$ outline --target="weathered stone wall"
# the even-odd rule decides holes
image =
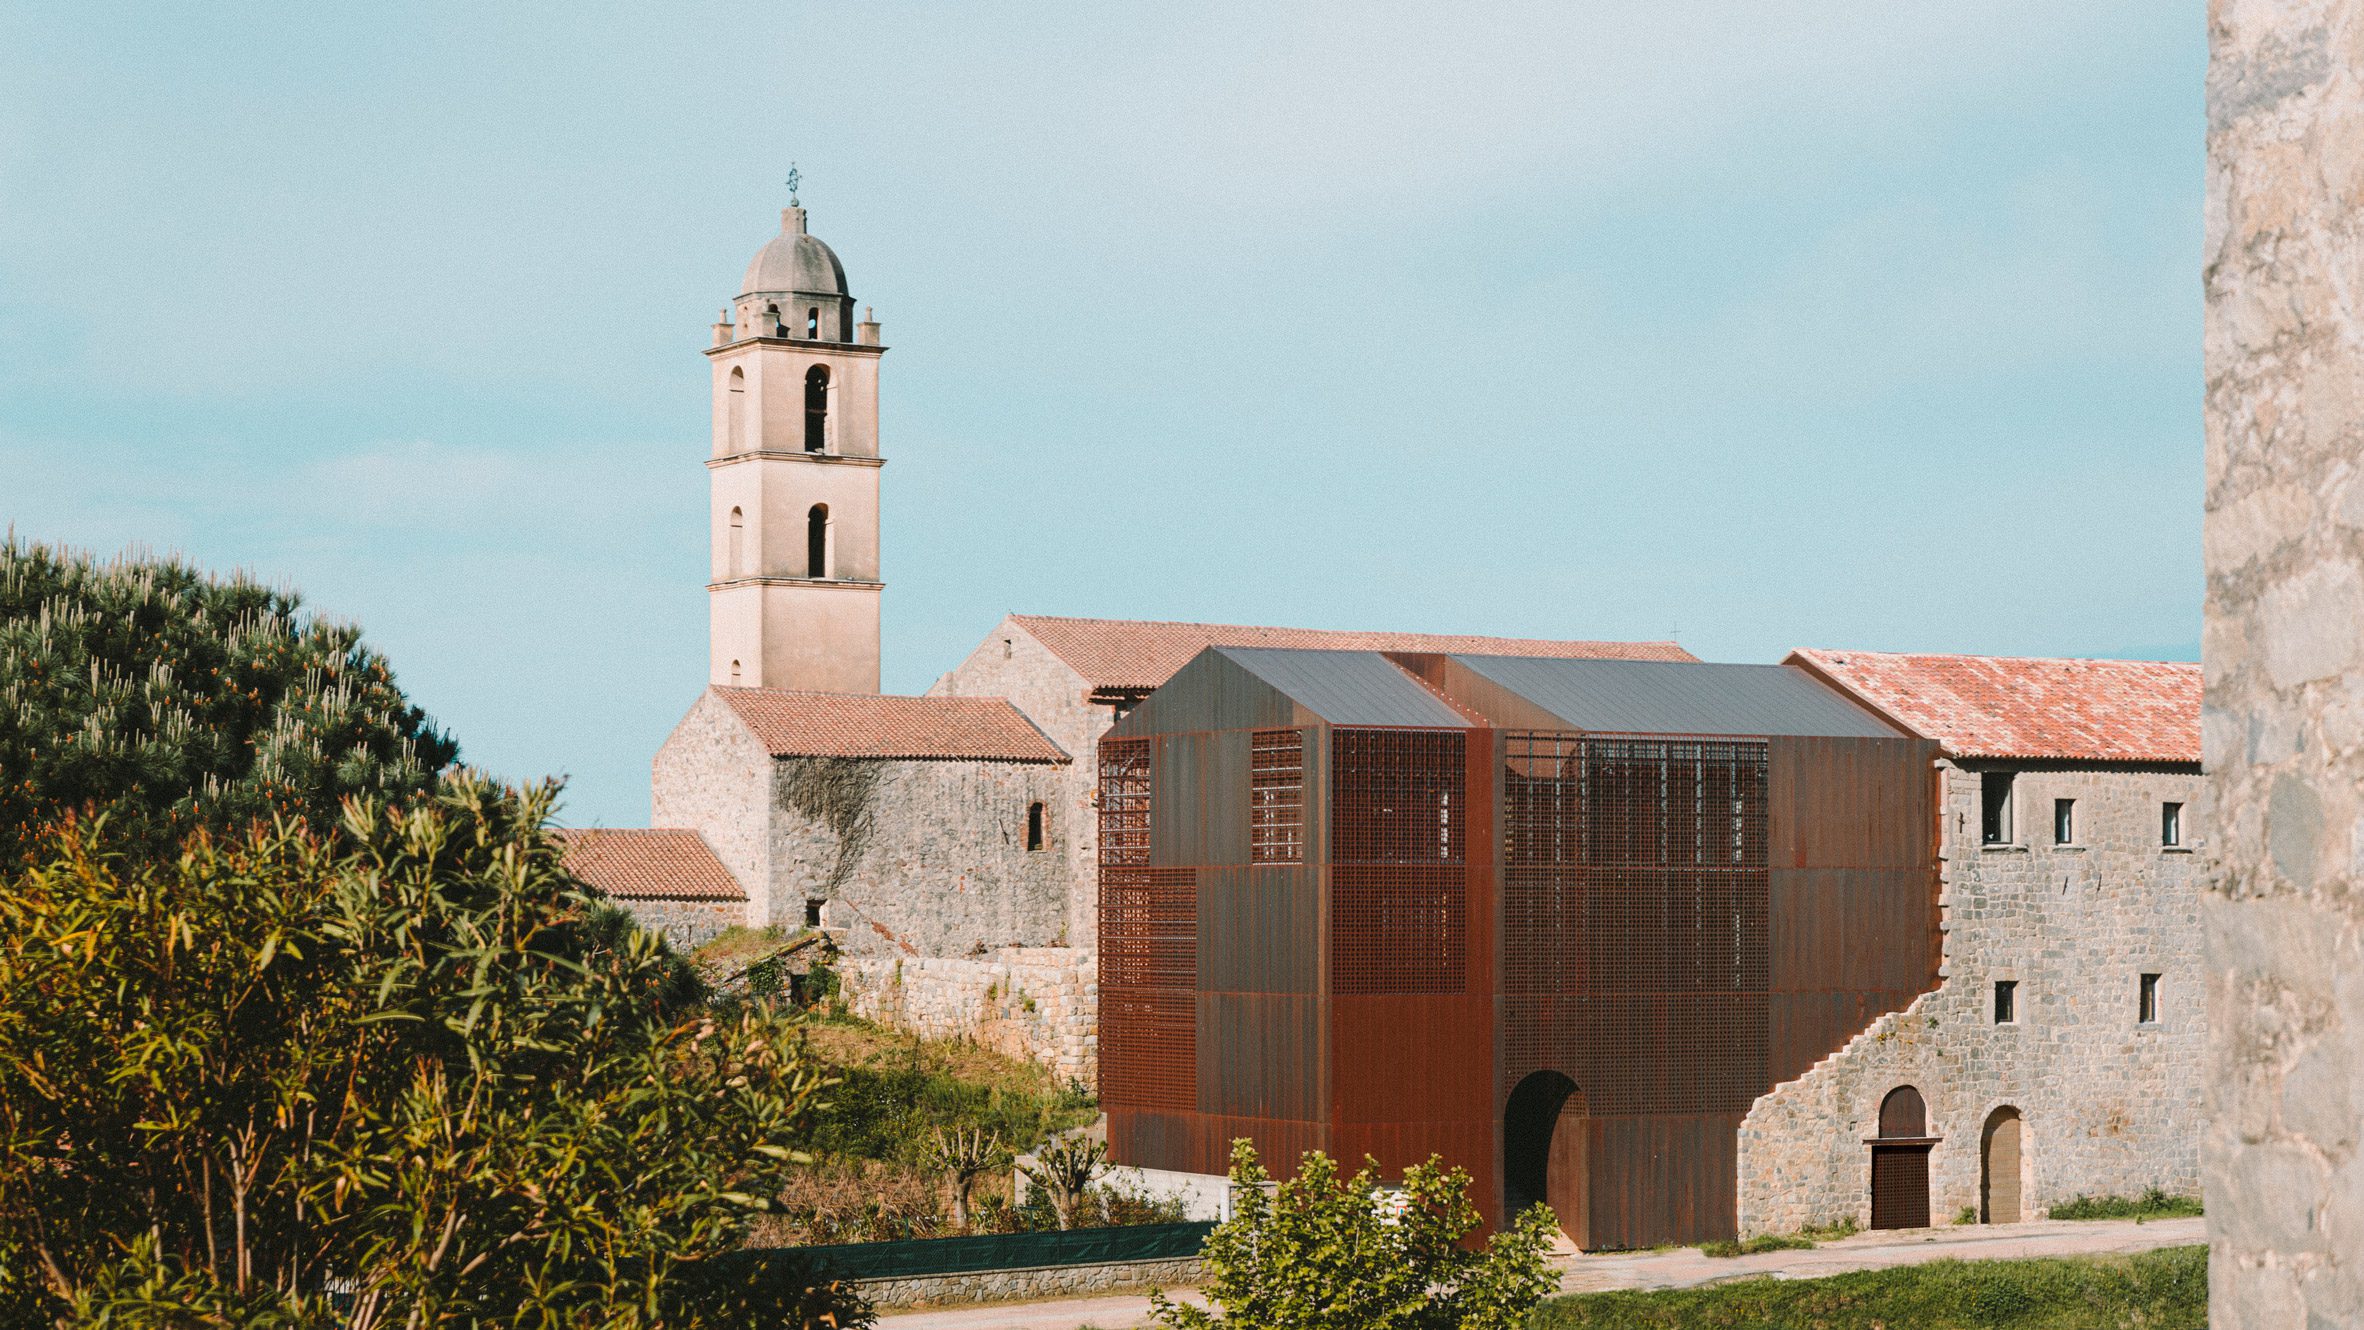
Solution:
[[[1074,949],[1012,947],[985,957],[850,957],[839,964],[845,998],[856,1014],[928,1036],[970,1039],[984,1047],[1048,1067],[1063,1080],[1089,1087],[1096,1086],[1096,957]]]
[[[1740,1227],[1743,1234],[1780,1232],[1847,1219],[1869,1222],[1869,1148],[1882,1098],[1900,1084],[1919,1089],[1931,1114],[1931,1215],[1941,1223],[1980,1202],[1982,1128],[1997,1108],[2015,1107],[2023,1119],[2023,1217],[2079,1195],[2134,1195],[2154,1185],[2184,1195],[2197,1193],[2202,1039],[2197,838],[2208,831],[2197,815],[2198,775],[2172,771],[2022,770],[2016,778],[2017,834],[2010,846],[1981,846],[1980,773],[1945,764],[1941,845],[1944,968],[1940,986],[1902,1012],[1890,1014],[1800,1078],[1759,1099],[1744,1122],[1740,1142]],[[2161,974],[2159,1021],[2138,1023],[2140,974]],[[2075,845],[2052,844],[2054,799],[2075,799]],[[2161,846],[2160,806],[2184,803],[2183,849]],[[2016,1022],[1994,1021],[1994,982],[2016,980]]]
[[[1062,788],[1053,823],[1061,837],[1068,878],[1067,940],[1085,950],[1097,946],[1097,823],[1095,807],[1097,743],[1114,721],[1113,707],[1089,701],[1086,680],[1023,629],[1005,619],[966,660],[935,682],[930,695],[1006,698],[1073,758],[1072,765],[1061,769]]]
[[[771,858],[766,851],[769,828],[769,755],[726,703],[710,691],[703,693],[660,748],[652,764],[652,826],[696,829],[749,896],[741,922],[757,924],[775,917],[770,900]]]
[[[2205,1161],[2211,1242],[2211,1323],[2219,1328],[2364,1326],[2364,853],[2364,328],[2356,307],[2364,250],[2364,0],[2212,0],[2206,241],[2207,553],[2205,764],[2220,834],[2206,915],[2211,1016]]]
[[[1171,1290],[1195,1286],[1206,1276],[1202,1258],[1189,1257],[1089,1265],[1043,1267],[942,1275],[855,1281],[855,1287],[874,1305],[887,1309],[1010,1301],[1028,1301],[1077,1295],[1157,1288]]]
[[[685,951],[703,945],[730,927],[744,922],[745,907],[735,902],[615,899],[612,903],[624,909],[644,928],[661,934],[675,949]]]
[[[1027,849],[1028,806],[1037,800],[1050,807],[1061,797],[1062,768],[1053,765],[1005,762],[784,758],[773,762],[770,862],[773,897],[771,922],[792,928],[802,925],[807,900],[824,901],[822,919],[847,953],[961,958],[1011,946],[1050,946],[1065,942],[1069,881],[1058,821],[1051,819],[1043,850]]]

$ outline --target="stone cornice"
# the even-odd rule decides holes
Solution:
[[[875,358],[883,354],[889,348],[883,345],[858,343],[842,343],[818,340],[757,336],[742,338],[719,345],[705,348],[703,353],[711,358],[725,352],[756,345],[772,346],[784,349],[836,353]]]
[[[790,586],[829,589],[877,591],[884,587],[884,581],[855,579],[831,578],[818,579],[780,576],[749,576],[708,582],[709,591],[742,587]]]
[[[783,451],[763,450],[734,454],[708,459],[705,464],[709,470],[741,462],[770,460],[775,461],[793,460],[813,463],[881,467],[886,463],[884,458],[797,451]]]

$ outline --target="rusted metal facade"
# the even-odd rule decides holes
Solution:
[[[1490,1223],[1525,1201],[1548,1201],[1580,1245],[1604,1249],[1732,1236],[1736,1227],[1737,1125],[1754,1099],[1937,981],[1933,753],[1793,670],[1664,664],[1617,672],[1467,658],[1215,649],[1206,652],[1111,731],[1101,750],[1102,1096],[1118,1161],[1179,1171],[1221,1173],[1232,1137],[1248,1136],[1279,1172],[1309,1147],[1395,1171],[1435,1153],[1468,1170]],[[1755,726],[1769,733],[1610,733],[1587,727],[1601,718]]]

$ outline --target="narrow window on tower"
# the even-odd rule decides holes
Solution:
[[[2166,802],[2162,804],[2161,825],[2161,844],[2165,847],[2179,847],[2182,843],[2181,827],[2183,804],[2179,802]]]
[[[727,540],[726,577],[737,577],[745,572],[744,555],[744,524],[741,508],[734,507],[729,514]]]
[[[1255,731],[1251,741],[1251,861],[1258,863],[1299,862],[1303,859],[1304,821],[1303,796],[1303,738],[1301,730]]]
[[[829,391],[829,373],[827,367],[816,364],[808,370],[805,380],[805,452],[819,453],[825,450]]]
[[[2145,973],[2140,975],[2138,998],[2138,1022],[2145,1024],[2157,1023],[2159,1019],[2159,988],[2161,975],[2156,973]]]
[[[1993,1000],[1994,1023],[2000,1025],[2016,1023],[2016,994],[2017,980],[1999,980],[1994,983]]]
[[[741,666],[739,661],[735,659],[730,662],[729,675],[730,683],[734,686],[739,686],[741,679]]]
[[[2013,841],[2013,772],[1989,772],[1983,774],[1981,783],[1982,803],[1982,843],[1988,845],[2008,845]]]
[[[2057,845],[2071,845],[2075,843],[2074,828],[2074,799],[2054,799],[2054,838]]]
[[[819,312],[816,306],[808,309],[806,332],[807,339],[817,340],[819,336]]]
[[[828,565],[829,545],[829,512],[826,504],[816,504],[808,511],[808,577],[815,579],[826,579],[831,575]]]
[[[825,899],[807,898],[805,904],[804,920],[806,928],[817,929],[822,927]]]
[[[1045,816],[1045,805],[1039,801],[1033,801],[1028,805],[1026,842],[1028,851],[1041,851],[1045,846],[1046,839]]]
[[[728,391],[725,418],[725,439],[723,453],[729,455],[745,451],[745,375],[742,367],[733,367],[727,383]]]

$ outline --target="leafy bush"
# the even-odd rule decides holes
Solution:
[[[242,830],[251,822],[286,816],[319,828],[334,826],[342,800],[353,795],[398,799],[428,790],[458,751],[397,688],[385,660],[361,645],[357,630],[304,616],[296,597],[239,579],[215,580],[173,561],[106,563],[0,539],[0,864],[21,862],[35,838],[70,814],[104,809],[117,836],[160,849],[194,826]]]
[[[819,1157],[841,1160],[872,1159],[922,1164],[927,1144],[937,1130],[981,1131],[1024,1151],[1056,1132],[1089,1123],[1097,1114],[1091,1095],[1060,1083],[1046,1070],[957,1041],[920,1039],[853,1018],[833,1018],[812,1025],[813,1048],[840,1081],[831,1092],[831,1111],[817,1122],[809,1147]]]
[[[1510,1229],[1473,1248],[1462,1241],[1479,1227],[1480,1216],[1467,1198],[1468,1174],[1444,1170],[1435,1158],[1406,1171],[1400,1192],[1382,1189],[1374,1163],[1343,1180],[1335,1163],[1319,1150],[1305,1154],[1295,1177],[1267,1191],[1270,1179],[1247,1140],[1234,1142],[1230,1178],[1236,1199],[1234,1218],[1216,1228],[1207,1241],[1205,1294],[1221,1315],[1151,1294],[1156,1316],[1170,1330],[1505,1330],[1520,1326],[1555,1281],[1544,1261],[1556,1223],[1546,1206],[1532,1206]]]
[[[793,1024],[756,1009],[717,1019],[656,936],[621,925],[578,894],[543,826],[553,792],[513,794],[463,774],[407,808],[358,803],[325,835],[290,820],[247,836],[194,838],[175,858],[121,850],[87,823],[38,843],[26,868],[0,876],[0,1320],[132,1325],[699,1325],[752,1316],[753,1289],[719,1287],[702,1262],[734,1247],[791,1171],[805,1116],[823,1087]]]
[[[2199,1330],[2206,1325],[2207,1261],[2204,1245],[2122,1256],[1967,1262],[1950,1260],[1808,1280],[1749,1279],[1679,1290],[1590,1294],[1559,1298],[1542,1305],[1530,1323],[1535,1330],[1736,1330],[1742,1327],[1805,1326],[1834,1330],[1912,1327],[1917,1330]]]
[[[2055,1220],[2149,1219],[2154,1218],[2197,1217],[2203,1214],[2203,1203],[2199,1198],[2173,1195],[2153,1186],[2138,1197],[2080,1197],[2049,1209],[2048,1217]]]

